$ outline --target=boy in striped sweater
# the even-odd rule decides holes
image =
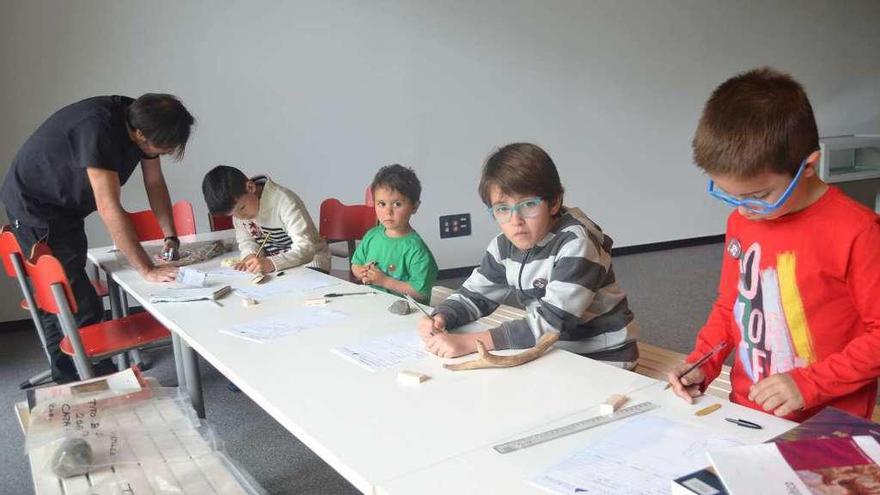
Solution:
[[[208,172],[203,181],[202,188],[209,211],[213,214],[231,215],[242,260],[234,267],[239,270],[257,273],[267,273],[303,265],[317,268],[329,273],[330,255],[326,242],[320,237],[306,208],[299,197],[293,192],[275,183],[265,176],[258,176],[250,179],[237,168],[221,165]]]
[[[532,347],[544,332],[560,332],[560,340],[556,345],[563,349],[629,369],[634,367],[639,356],[636,343],[637,329],[625,295],[617,284],[611,264],[611,239],[579,210],[562,206],[564,190],[552,159],[538,146],[526,143],[513,143],[502,148],[487,159],[479,187],[480,196],[502,231],[490,244],[480,264],[459,290],[436,308],[432,319],[424,318],[419,322],[419,331],[427,350],[441,357],[454,357],[475,352],[477,339],[488,349],[518,349]],[[474,333],[451,333],[447,331],[490,314],[513,292],[527,310],[527,318],[507,322],[491,330]]]

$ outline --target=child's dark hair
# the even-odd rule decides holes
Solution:
[[[371,185],[371,189],[375,194],[375,190],[380,187],[385,187],[402,194],[415,204],[420,201],[421,187],[420,182],[412,168],[406,167],[399,164],[392,164],[379,169],[374,178]]]
[[[490,194],[491,186],[496,185],[504,194],[536,195],[548,202],[552,202],[563,197],[564,191],[555,164],[547,153],[543,149],[536,145],[528,143],[512,143],[501,148],[490,156],[485,163],[479,185],[479,195],[486,206],[492,206]]]
[[[177,97],[167,94],[147,93],[138,98],[128,107],[126,115],[127,123],[130,128],[140,130],[150,143],[161,148],[172,148],[174,157],[178,159],[182,158],[195,119],[188,111]]]
[[[246,186],[249,179],[243,172],[234,167],[219,164],[205,175],[202,185],[202,189],[209,212],[213,214],[229,214],[234,207],[237,200],[247,192]]]
[[[812,108],[803,87],[788,75],[764,66],[736,76],[722,83],[712,94],[705,106],[692,143],[695,163],[709,174],[729,175],[746,179],[766,171],[794,175],[803,160],[819,148],[817,128]]]

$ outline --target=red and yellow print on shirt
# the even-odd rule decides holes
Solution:
[[[807,366],[815,362],[816,357],[809,326],[796,278],[797,258],[793,252],[782,252],[776,255],[775,264],[771,263],[761,270],[762,252],[760,243],[754,242],[739,257],[739,280],[737,297],[732,314],[742,336],[736,355],[750,379],[755,382],[774,374],[787,372],[793,369]]]

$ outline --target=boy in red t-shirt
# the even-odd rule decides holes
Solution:
[[[705,106],[693,143],[695,161],[709,176],[709,194],[737,208],[728,219],[719,294],[704,327],[699,332],[693,352],[667,376],[676,394],[690,402],[717,376],[726,357],[732,351],[735,355],[731,376],[731,401],[801,422],[829,405],[869,419],[874,409],[880,365],[880,222],[877,215],[823,182],[815,171],[820,157],[817,128],[809,101],[802,87],[789,76],[764,67],[734,77],[717,88]],[[726,347],[692,372],[682,376],[687,366],[725,341]]]

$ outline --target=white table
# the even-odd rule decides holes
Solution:
[[[523,481],[522,466],[534,467],[536,458],[549,465],[592,432],[585,432],[517,453],[502,456],[489,449],[492,445],[552,426],[596,414],[598,404],[608,396],[652,384],[654,380],[556,349],[534,362],[512,369],[452,372],[442,368],[443,359],[431,356],[402,367],[431,375],[432,379],[416,388],[401,387],[395,380],[397,368],[370,372],[330,352],[331,348],[408,329],[414,331],[419,315],[397,316],[385,310],[396,298],[386,294],[337,298],[328,307],[351,314],[350,318],[322,328],[305,331],[272,344],[258,344],[218,332],[223,327],[283,312],[325,292],[361,291],[365,288],[333,278],[334,287],[271,298],[252,308],[242,308],[237,295],[225,298],[221,309],[208,302],[151,305],[148,298],[160,285],[146,282],[133,270],[115,265],[104,248],[90,251],[90,259],[111,272],[115,281],[184,342],[217,368],[274,418],[364,493],[454,493],[463,492],[500,493],[535,492]],[[651,400],[661,405],[662,414],[682,420],[723,423],[724,413],[694,420],[694,410],[657,385],[633,395],[633,401]],[[756,432],[733,426],[735,434],[759,443],[792,427],[793,423],[725,403],[725,414],[759,421],[766,428]],[[230,278],[230,285],[247,284],[247,279]],[[287,271],[287,277],[296,277],[302,268]],[[217,238],[215,234],[199,235],[198,239]]]

